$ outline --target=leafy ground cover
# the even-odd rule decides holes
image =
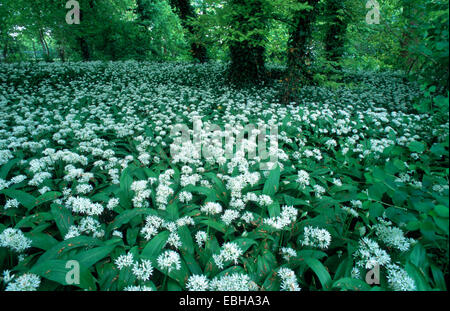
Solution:
[[[284,106],[277,103],[280,82],[256,88],[236,90],[224,84],[224,66],[215,64],[143,63],[129,61],[105,63],[28,64],[0,65],[0,266],[3,290],[376,290],[445,290],[448,279],[449,191],[448,170],[449,116],[420,114],[413,108],[422,94],[418,86],[393,73],[346,72],[337,87],[308,86],[302,89],[296,103]],[[231,127],[236,135],[246,124],[268,124],[278,126],[278,145],[268,151],[279,160],[270,170],[260,170],[261,158],[249,159],[241,152],[235,152],[233,159],[226,159],[223,148],[204,130],[202,139],[211,156],[196,158],[193,143],[182,143],[170,133],[176,124],[186,124],[192,130],[194,118],[201,118],[204,128],[209,124]],[[74,261],[80,266],[79,282],[68,282],[68,273]],[[380,269],[380,284],[371,286],[366,281],[366,273]],[[170,155],[171,146],[178,150],[177,156]]]

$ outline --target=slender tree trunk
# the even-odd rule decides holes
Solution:
[[[192,38],[191,47],[190,51],[194,59],[198,60],[200,63],[204,63],[208,61],[207,50],[205,46],[198,37],[198,31],[189,21],[189,19],[196,18],[196,14],[189,0],[170,0],[171,7],[175,10],[181,21],[182,26],[189,32]]]
[[[307,0],[308,4],[313,8],[307,11],[299,11],[294,18],[294,23],[295,27],[291,30],[288,45],[288,60],[286,76],[284,80],[283,94],[281,100],[282,104],[288,104],[292,99],[295,94],[302,85],[307,84],[312,80],[312,74],[309,68],[311,61],[311,56],[309,52],[311,38],[312,36],[313,23],[315,22],[317,14],[317,5],[320,0]]]
[[[2,53],[3,55],[3,61],[6,62],[7,62],[7,58],[8,54],[7,56],[8,50],[8,43],[6,40],[5,42]]]
[[[327,60],[334,62],[338,62],[341,60],[344,50],[345,40],[348,22],[347,18],[345,15],[345,2],[342,0],[327,0],[326,5],[326,16],[327,20],[325,40],[325,53]]]
[[[63,61],[63,64],[66,60],[65,55],[65,49],[64,45],[60,44],[59,47],[59,55],[62,63]]]
[[[35,43],[34,39],[32,39],[33,53],[34,53],[35,61],[37,61],[37,53],[35,45]]]
[[[42,29],[40,29],[39,32],[39,37],[41,44],[46,60],[47,61],[51,60],[50,59],[50,52],[47,43],[45,39],[45,35]]]
[[[229,49],[231,61],[228,71],[229,79],[233,82],[240,84],[253,84],[261,81],[266,77],[264,53],[265,55],[264,38],[261,34],[252,35],[249,40],[237,40],[229,42]],[[232,21],[232,27],[234,31],[239,31],[245,35],[252,31],[265,29],[266,25],[266,21],[262,13],[262,4],[260,0],[231,0],[231,5],[236,7],[236,11],[247,11],[248,15],[239,14],[235,15]]]

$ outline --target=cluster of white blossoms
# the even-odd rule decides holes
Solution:
[[[114,262],[117,268],[121,270],[125,268],[130,267],[133,274],[137,280],[145,281],[144,282],[149,280],[153,273],[153,266],[151,260],[145,259],[135,260],[133,254],[129,252],[125,255],[121,255],[117,258],[116,258]]]
[[[188,278],[188,280],[186,284],[186,288],[190,291],[207,291],[209,288],[209,284],[210,282],[206,276],[202,275],[198,275],[194,274]]]
[[[9,281],[5,289],[5,291],[36,291],[40,285],[41,281],[40,277],[37,275],[30,273],[26,273],[18,277],[13,278],[12,280],[7,280]]]
[[[286,261],[290,261],[291,259],[297,257],[297,252],[293,248],[287,247],[282,247],[281,249],[281,253],[283,257]]]
[[[79,236],[84,234],[86,235],[90,235],[95,238],[102,238],[105,234],[105,232],[100,221],[90,216],[81,219],[78,226],[74,225],[70,226],[68,231],[64,237],[65,240]]]
[[[310,178],[309,173],[303,170],[299,170],[301,171],[298,171],[298,176],[296,180],[296,182],[300,184],[302,188],[309,185],[310,183]]]
[[[207,215],[213,215],[220,214],[222,211],[222,206],[219,204],[221,203],[213,202],[207,202],[201,207],[200,211]]]
[[[375,225],[373,227],[378,238],[384,243],[388,246],[395,248],[403,252],[407,252],[412,244],[417,242],[413,239],[404,237],[404,233],[399,227],[392,226],[392,222],[385,220],[381,218],[378,218],[378,223]]]
[[[166,209],[169,199],[170,196],[174,194],[174,190],[170,187],[172,184],[171,176],[172,177],[174,173],[174,169],[169,169],[163,173],[159,176],[159,184],[156,189],[156,205],[157,203],[159,209],[164,210]]]
[[[151,189],[148,189],[148,182],[145,180],[142,180],[138,181],[134,181],[131,185],[131,189],[135,194],[132,200],[134,208],[146,208],[150,205],[148,201],[150,197],[151,193]]]
[[[69,197],[66,202],[65,204],[68,209],[75,213],[84,214],[91,216],[97,215],[96,216],[103,214],[104,208],[100,203],[93,203],[89,198],[77,197]]]
[[[292,206],[282,206],[281,212],[280,216],[270,218],[266,218],[264,219],[264,223],[278,230],[283,230],[288,229],[286,228],[297,220],[297,218],[298,210]]]
[[[277,274],[281,279],[281,289],[285,291],[300,291],[301,289],[298,284],[297,279],[297,278],[294,271],[288,268],[283,267],[278,270]]]
[[[224,263],[229,262],[234,262],[234,264],[238,264],[238,261],[239,257],[243,255],[243,251],[242,250],[236,243],[232,242],[228,242],[223,244],[219,254],[213,254],[213,258],[215,263],[218,267],[222,269],[224,267]]]
[[[409,276],[407,272],[396,264],[388,264],[387,267],[387,278],[389,285],[393,290],[398,291],[416,291],[416,286],[414,280]]]
[[[302,241],[302,245],[304,246],[308,246],[317,248],[324,249],[328,248],[331,242],[331,234],[325,229],[316,228],[311,226],[306,226],[304,229],[304,236]]]
[[[158,265],[161,269],[165,271],[170,272],[173,270],[178,270],[181,268],[181,264],[180,255],[176,252],[171,250],[167,250],[158,256],[157,261]]]
[[[360,240],[358,250],[354,254],[355,259],[357,260],[356,263],[357,266],[365,269],[372,269],[376,266],[385,266],[391,263],[391,258],[387,252],[380,248],[377,242],[366,237],[365,237]]]
[[[213,291],[254,291],[258,290],[258,286],[251,280],[249,276],[244,274],[238,273],[231,273],[233,274],[224,275],[220,277],[216,277],[210,281],[210,290]]]
[[[11,249],[16,252],[20,253],[31,247],[32,240],[26,237],[20,229],[10,228],[6,228],[0,235],[0,247],[6,247]]]

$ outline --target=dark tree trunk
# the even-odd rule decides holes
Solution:
[[[7,58],[8,54],[7,56],[8,50],[8,42],[6,41],[4,46],[3,49],[2,53],[3,55],[3,61],[6,62],[7,62]]]
[[[284,82],[283,93],[281,101],[284,104],[288,104],[292,99],[295,94],[302,85],[310,83],[312,79],[312,73],[309,67],[311,63],[310,46],[312,34],[313,24],[315,22],[317,14],[317,5],[320,0],[307,0],[308,4],[313,8],[308,11],[299,11],[294,18],[294,23],[295,27],[291,30],[288,45],[288,63],[286,75]]]
[[[39,31],[39,37],[41,44],[45,57],[46,61],[49,61],[50,59],[50,52],[47,44],[45,38],[44,34],[41,28]]]
[[[327,21],[325,39],[325,53],[327,60],[334,62],[339,62],[343,56],[348,22],[347,18],[345,15],[345,4],[343,0],[328,0],[326,3],[326,12],[325,10]]]
[[[266,74],[264,53],[265,55],[264,38],[261,34],[255,34],[248,40],[238,40],[229,42],[229,49],[231,61],[228,71],[230,81],[239,84],[253,84],[264,80]],[[240,14],[235,15],[232,24],[233,30],[238,31],[245,34],[256,29],[261,30],[265,29],[266,25],[266,21],[263,15],[261,15],[262,9],[262,5],[261,1],[257,0],[250,1],[246,0],[232,0],[231,5],[243,7],[248,6],[246,10],[249,13],[244,16]],[[249,21],[250,17],[254,19],[252,22]]]
[[[193,38],[191,44],[191,49],[190,51],[194,59],[198,60],[200,63],[204,63],[208,61],[207,50],[205,46],[197,37],[198,32],[189,21],[189,19],[195,18],[196,14],[189,0],[170,0],[170,5],[175,11],[179,17],[181,21],[183,28],[187,29]]]
[[[65,50],[64,45],[60,45],[59,48],[59,54],[61,61],[61,62],[65,62],[66,58],[65,60]]]
[[[92,58],[91,57],[88,44],[85,38],[84,37],[80,37],[77,39],[78,41],[83,61],[88,61]]]

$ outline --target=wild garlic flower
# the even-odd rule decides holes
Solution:
[[[246,291],[255,290],[255,286],[248,275],[237,273],[226,275],[219,277],[214,278],[210,283],[210,291]]]
[[[276,217],[265,219],[264,218],[264,223],[278,230],[285,230],[291,224],[296,221],[298,212],[299,211],[292,206],[283,206],[282,208],[281,215]]]
[[[389,286],[395,291],[416,291],[416,286],[414,280],[410,277],[406,271],[395,264],[391,264],[386,266],[387,270],[387,278]]]
[[[383,220],[382,218],[378,218],[379,223],[373,226],[376,234],[380,240],[388,246],[392,247],[404,252],[408,250],[412,244],[416,242],[414,239],[410,239],[405,237],[403,232],[399,227],[392,226],[392,222]]]
[[[40,285],[41,281],[40,277],[34,274],[30,273],[26,273],[14,279],[12,282],[8,283],[7,287],[6,287],[5,291],[36,291]]]
[[[181,261],[180,256],[177,252],[170,250],[166,250],[166,251],[158,256],[157,261],[160,268],[165,271],[170,272],[173,270],[179,270],[181,267]]]
[[[207,233],[203,231],[198,231],[195,236],[196,243],[197,243],[200,248],[203,247],[203,246],[207,240]]]
[[[200,211],[206,214],[207,215],[214,215],[218,214],[222,212],[222,207],[219,203],[213,202],[207,202],[201,207]]]
[[[379,247],[378,243],[366,237],[365,237],[360,240],[358,250],[354,253],[354,257],[357,259],[356,266],[367,269],[372,269],[376,266],[385,266],[391,263],[391,259],[387,252],[383,250]]]
[[[239,257],[244,254],[243,253],[242,249],[236,243],[232,242],[228,242],[224,244],[223,243],[222,249],[221,249],[219,254],[213,254],[213,257],[214,261],[218,267],[222,269],[224,266],[224,262],[235,262],[233,263],[237,265]]]
[[[132,253],[128,253],[125,255],[120,255],[114,262],[118,269],[121,270],[126,267],[130,267],[133,266],[134,262],[134,257]]]
[[[186,287],[189,291],[207,291],[209,288],[209,281],[207,277],[203,275],[193,275],[189,277],[187,282]]]
[[[295,258],[297,256],[297,252],[292,248],[288,247],[282,247],[281,249],[281,253],[283,256],[283,260],[284,258],[287,262],[288,261],[292,258]]]
[[[239,218],[240,214],[238,211],[230,209],[227,209],[221,217],[221,220],[228,226],[235,220]]]
[[[0,247],[6,247],[11,249],[19,253],[22,252],[31,247],[32,240],[26,237],[25,236],[21,230],[13,228],[6,228],[0,235]]]
[[[147,281],[148,281],[153,273],[153,268],[152,264],[150,260],[142,259],[139,264],[139,262],[134,263],[132,270],[133,274],[135,275],[138,280]]]
[[[331,236],[329,232],[325,229],[315,228],[311,226],[308,226],[304,228],[304,237],[302,241],[302,245],[305,246],[309,246],[324,249],[328,248],[331,242]]]
[[[10,208],[18,208],[19,204],[20,205],[19,201],[18,201],[15,199],[9,199],[11,200],[7,200],[5,204],[4,209],[6,210]]]
[[[296,180],[297,183],[300,184],[301,187],[304,188],[310,184],[310,179],[309,175],[306,171],[302,170],[301,170],[299,171],[298,172],[298,176]]]
[[[300,291],[301,289],[298,284],[296,276],[294,271],[288,268],[283,267],[278,270],[277,274],[281,279],[282,280],[281,285],[281,290],[286,291]]]

